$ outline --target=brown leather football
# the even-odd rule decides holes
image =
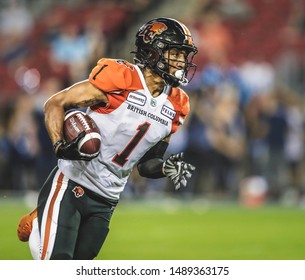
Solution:
[[[100,149],[101,143],[101,138],[100,131],[98,127],[94,121],[90,116],[83,112],[78,110],[74,110],[72,111],[68,111],[65,116],[64,121],[63,132],[65,141],[69,143],[75,139],[81,132],[85,131],[85,135],[79,142],[79,152],[83,154],[90,155],[94,155],[98,154]]]

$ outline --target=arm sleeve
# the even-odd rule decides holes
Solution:
[[[160,141],[153,147],[142,157],[138,163],[137,167],[140,175],[144,177],[155,179],[165,177],[165,175],[163,172],[163,157],[168,146],[168,143],[164,141]]]

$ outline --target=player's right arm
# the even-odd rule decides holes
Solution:
[[[105,105],[109,102],[106,94],[119,90],[127,88],[132,82],[132,76],[133,70],[132,65],[121,61],[103,58],[99,60],[96,66],[92,70],[87,80],[77,83],[55,94],[46,102],[44,107],[46,127],[52,142],[56,155],[59,156],[58,151],[63,145],[63,123],[65,111],[72,108],[83,108],[103,103]]]
[[[56,154],[58,149],[63,143],[63,123],[64,119],[65,111],[72,108],[83,108],[97,104],[102,103],[107,104],[108,100],[106,94],[102,91],[94,86],[87,80],[80,82],[75,84],[70,87],[63,90],[55,94],[48,99],[44,105],[45,123],[48,132]],[[56,146],[56,142],[58,145]]]

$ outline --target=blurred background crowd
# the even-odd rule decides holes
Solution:
[[[173,187],[166,179],[146,180],[133,171],[123,197],[141,198],[151,194],[210,199],[229,199],[253,206],[268,202],[305,206],[304,156],[305,86],[305,0],[125,0],[80,0],[68,1],[1,0],[0,8],[0,191],[23,195],[29,192],[37,192],[56,162],[48,135],[44,126],[43,105],[48,97],[67,86],[86,78],[99,57],[123,58],[132,62],[132,51],[136,32],[141,25],[151,18],[164,16],[173,17],[185,23],[191,30],[199,52],[196,58],[197,70],[195,77],[185,89],[189,93],[192,111],[184,126],[173,136],[167,154],[184,151],[186,160],[198,167],[188,187],[178,192],[173,191]]]

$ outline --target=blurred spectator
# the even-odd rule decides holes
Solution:
[[[93,17],[91,18],[86,22],[84,30],[85,33],[89,44],[89,60],[87,63],[89,68],[85,71],[87,71],[93,67],[96,63],[97,59],[105,56],[107,50],[108,44],[108,40],[105,35],[104,32],[103,23],[98,13]]]
[[[247,82],[243,80],[238,68],[234,65],[228,62],[226,57],[222,60],[217,63],[213,63],[207,64],[201,73],[200,72],[201,78],[201,85],[204,87],[220,87],[225,84],[232,85],[237,91],[239,101],[239,105],[241,109],[247,104],[251,96],[251,92],[250,87]]]
[[[239,94],[234,86],[230,84],[223,83],[216,86],[203,88],[193,103],[193,114],[188,124],[188,141],[185,153],[187,159],[197,168],[190,184],[191,191],[195,194],[217,193],[222,195],[232,194],[236,193],[236,189],[239,179],[238,171],[245,152],[245,134],[243,119],[239,107]]]
[[[251,99],[245,111],[245,116],[247,131],[247,142],[248,152],[247,154],[246,177],[259,176],[267,181],[269,198],[272,200],[278,200],[283,192],[286,184],[287,184],[287,165],[284,150],[286,143],[286,136],[288,131],[287,114],[287,109],[277,88],[271,93],[254,95]]]
[[[265,99],[265,95],[254,95],[249,101],[244,111],[247,135],[247,143],[246,166],[246,176],[263,176],[263,172],[266,166],[267,158],[267,144],[265,140],[267,132],[267,125],[266,116],[264,108]]]
[[[55,77],[50,77],[43,81],[40,91],[34,95],[32,100],[33,104],[33,113],[34,119],[37,124],[37,138],[39,142],[40,147],[40,151],[36,158],[36,166],[37,182],[38,188],[41,188],[46,178],[50,172],[56,165],[57,159],[54,153],[52,145],[50,140],[49,135],[46,129],[44,121],[44,113],[43,108],[44,104],[49,97],[63,88],[61,80]]]
[[[294,90],[298,91],[302,91],[304,88],[304,79],[303,75],[304,69],[304,61],[302,51],[300,51],[298,46],[300,41],[299,32],[294,26],[285,26],[281,31],[279,38],[279,43],[281,46],[281,50],[275,58],[274,64],[275,68],[276,77],[278,81],[285,84]]]
[[[26,48],[25,44],[25,40],[30,33],[34,25],[33,15],[31,13],[29,9],[25,6],[23,1],[15,0],[8,0],[5,5],[0,12],[0,33],[1,43],[0,52],[0,56],[4,61],[8,61],[16,57],[20,54],[24,52]]]
[[[239,71],[241,78],[248,86],[250,90],[250,95],[259,94],[265,94],[273,90],[275,83],[275,71],[273,65],[264,60],[259,54],[252,54],[246,61],[239,66]]]
[[[297,93],[284,86],[278,89],[282,91],[284,101],[287,107],[287,130],[285,142],[284,151],[285,160],[288,166],[287,169],[288,176],[287,180],[287,184],[285,192],[293,192],[298,200],[301,196],[303,191],[303,182],[304,178],[303,174],[304,164],[304,118],[302,114],[300,106],[299,106],[301,97],[297,95]]]
[[[278,200],[283,193],[286,187],[288,182],[287,177],[287,164],[285,154],[286,136],[288,132],[287,106],[283,99],[282,92],[276,88],[272,94],[265,96],[265,108],[267,131],[265,140],[267,145],[267,154],[268,158],[266,167],[264,170],[264,176],[267,180],[269,187],[269,195],[270,199],[274,200]]]
[[[238,20],[243,20],[247,19],[253,15],[253,10],[251,6],[247,1],[239,0],[219,0],[219,9],[222,13],[226,19],[231,19],[235,21]]]
[[[6,172],[6,168],[9,157],[9,152],[10,152],[8,140],[6,134],[6,123],[5,116],[1,113],[0,120],[0,189],[6,189],[10,187],[7,181]],[[5,111],[2,107],[0,111]]]
[[[147,196],[150,190],[149,183],[150,180],[146,178],[140,176],[137,170],[133,170],[127,183],[123,193],[122,194],[122,198],[125,199],[141,199]]]
[[[211,145],[208,140],[207,135],[207,128],[211,112],[213,110],[215,101],[215,92],[214,88],[208,88],[208,89],[197,92],[196,96],[192,96],[191,100],[192,112],[189,118],[187,126],[188,140],[185,150],[185,154],[186,160],[196,166],[196,170],[193,175],[190,182],[187,190],[195,195],[201,195],[204,193],[211,192],[213,188],[211,185],[211,166],[213,158],[213,154]]]
[[[198,44],[198,48],[202,58],[208,63],[217,63],[227,57],[229,53],[232,49],[233,44],[232,37],[230,32],[222,22],[222,18],[217,8],[213,7],[204,7],[205,9],[199,17],[195,25]]]
[[[37,180],[36,161],[40,151],[40,145],[38,141],[37,132],[38,128],[33,113],[33,103],[30,97],[26,95],[22,95],[16,102],[15,107],[9,120],[7,134],[10,147],[10,152],[8,160],[7,175],[10,180],[11,186],[13,190],[18,191],[25,192],[29,190],[38,190]]]
[[[243,117],[239,109],[239,95],[236,89],[232,85],[224,84],[221,90],[219,99],[210,117],[210,124],[207,132],[208,139],[212,146],[215,152],[214,154],[215,158],[215,166],[214,166],[216,190],[222,192],[229,194],[236,194],[236,187],[240,178],[238,173],[239,165],[242,161],[245,151],[245,134]]]
[[[0,13],[0,30],[3,35],[11,36],[15,36],[19,38],[25,38],[30,32],[34,24],[33,17],[31,13],[24,4],[24,1],[20,0],[6,0],[7,6],[3,7]]]
[[[305,2],[302,0],[296,0],[294,1],[290,1],[291,9],[290,7],[289,13],[287,13],[287,19],[286,27],[293,29],[297,30],[296,31],[299,35],[301,37],[305,35],[305,9],[304,11],[305,6]]]
[[[87,78],[87,73],[88,65],[90,57],[90,46],[89,41],[85,34],[81,31],[79,25],[72,23],[68,23],[63,26],[59,33],[51,42],[51,55],[53,59],[57,63],[67,65],[69,73],[71,83]]]

